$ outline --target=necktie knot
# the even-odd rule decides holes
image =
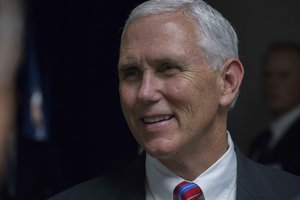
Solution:
[[[202,191],[198,185],[192,182],[191,182],[184,181],[177,185],[173,192],[173,199],[176,200],[204,200]]]

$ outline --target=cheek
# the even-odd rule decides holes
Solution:
[[[300,78],[299,76],[299,80],[296,81],[289,84],[288,89],[287,87],[285,92],[288,93],[285,95],[290,97],[289,98],[293,99],[298,101],[300,98],[300,92],[299,88],[300,84]]]
[[[291,80],[290,87],[292,91],[293,89],[294,93],[296,91],[300,91],[299,89],[300,83],[300,76],[298,76],[294,78],[292,82]]]
[[[119,90],[120,98],[120,102],[122,111],[126,121],[132,133],[134,133],[135,122],[134,119],[134,109],[136,102],[134,93],[131,87],[121,86],[120,86]]]
[[[168,91],[172,91],[172,98],[173,102],[172,104],[179,109],[182,110],[189,115],[191,115],[191,113],[197,114],[199,110],[202,112],[206,112],[211,109],[211,105],[218,105],[218,91],[216,83],[211,79],[207,79],[199,77],[195,78],[190,78],[192,77],[186,78],[177,79],[177,80],[170,84]]]
[[[299,92],[298,93],[300,84],[300,79],[298,80],[292,80],[282,81],[279,87],[282,93],[282,95],[289,96],[289,98],[295,96],[297,96]]]
[[[134,106],[135,102],[135,94],[134,90],[130,87],[124,86],[125,85],[120,85],[119,90],[121,106],[123,110],[123,111],[128,110],[129,110]]]
[[[170,103],[175,107],[179,108],[180,109],[186,109],[186,108],[190,103],[195,93],[195,87],[188,81],[184,79],[176,79],[173,81],[168,83],[167,87],[163,90],[165,90],[165,97],[169,103]]]

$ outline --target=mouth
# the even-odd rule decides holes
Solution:
[[[173,116],[171,115],[164,115],[160,116],[150,117],[145,117],[141,118],[142,122],[144,122],[146,124],[151,124],[158,123],[162,122],[167,121],[173,118]]]

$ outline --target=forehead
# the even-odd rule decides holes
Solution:
[[[120,55],[124,56],[125,53],[127,57],[135,54],[139,52],[147,53],[147,55],[154,54],[169,54],[167,53],[182,54],[191,53],[191,51],[200,51],[198,28],[197,23],[193,20],[180,12],[170,13],[153,15],[142,17],[138,19],[128,26],[123,38],[122,38],[120,50]]]

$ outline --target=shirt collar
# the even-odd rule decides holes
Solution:
[[[289,112],[277,120],[272,123],[270,127],[271,127],[272,133],[273,134],[272,141],[270,145],[270,146],[274,146],[277,142],[284,134],[286,131],[291,125],[298,117],[300,114],[300,104],[299,106]],[[275,144],[272,144],[273,143]]]
[[[200,175],[193,181],[200,186],[204,194],[206,200],[227,199],[236,186],[236,170],[237,166],[236,157],[234,149],[234,145],[231,138],[230,134],[228,132],[228,141],[229,147],[227,151],[211,166],[204,172]],[[162,164],[161,162],[147,154],[146,157],[146,166],[147,194],[154,197],[149,199],[173,199],[173,191],[177,184],[184,180],[175,174]],[[228,187],[224,187],[225,184]]]

